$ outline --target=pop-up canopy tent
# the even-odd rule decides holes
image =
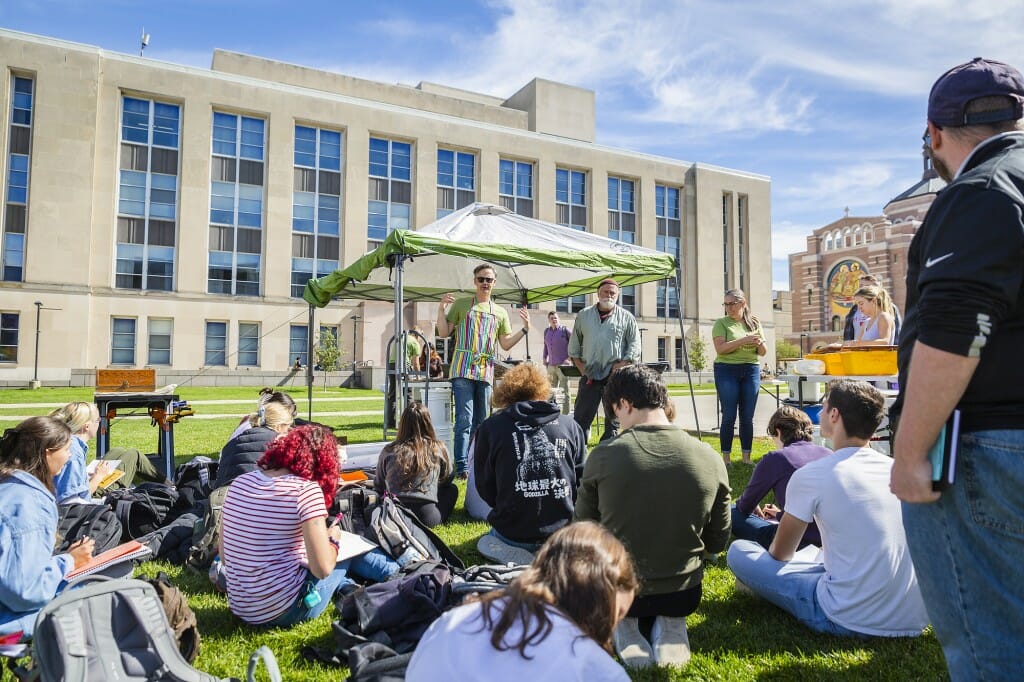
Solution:
[[[623,287],[672,278],[678,290],[679,268],[676,259],[669,254],[519,215],[493,204],[474,203],[418,230],[394,230],[382,244],[347,267],[307,283],[303,297],[311,306],[324,307],[334,298],[394,302],[396,334],[400,348],[405,344],[401,313],[405,302],[437,301],[448,292],[472,292],[473,268],[484,262],[493,266],[498,278],[491,295],[495,301],[514,304],[534,303],[594,292],[602,279],[613,276]],[[395,353],[399,381],[406,379],[404,353]],[[399,383],[399,396],[405,396],[404,384]],[[682,313],[679,321],[682,334]]]

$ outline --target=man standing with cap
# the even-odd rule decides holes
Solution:
[[[899,396],[892,412],[895,434],[891,489],[903,502],[904,525],[925,603],[954,680],[1015,679],[1024,645],[1024,583],[1018,578],[1024,555],[1024,216],[1024,77],[1010,65],[978,58],[947,71],[931,88],[924,139],[937,173],[950,184],[939,193],[911,244],[908,257],[906,310],[899,348]],[[932,491],[932,469],[927,456],[953,409],[961,410],[955,483],[943,492]]]
[[[570,359],[581,373],[574,410],[574,419],[583,429],[589,440],[589,430],[601,403],[605,385],[612,372],[627,364],[639,361],[640,350],[638,327],[634,316],[616,304],[619,291],[619,283],[610,277],[599,282],[597,303],[580,311],[576,318],[568,349]],[[613,414],[606,414],[605,426],[601,441],[615,436],[618,432],[618,423]]]

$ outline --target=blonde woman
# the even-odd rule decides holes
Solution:
[[[111,461],[119,461],[117,467],[125,472],[124,476],[109,487],[127,487],[138,481],[166,482],[163,474],[154,466],[150,460],[135,449],[123,448],[112,448],[101,456],[92,474],[87,473],[88,442],[96,436],[100,423],[100,416],[97,406],[93,403],[77,401],[66,404],[48,415],[61,421],[72,431],[71,456],[67,464],[55,478],[55,496],[58,504],[86,501],[103,492],[99,487],[99,483],[113,468]]]
[[[892,303],[887,292],[881,286],[864,286],[855,293],[854,300],[864,318],[854,340],[844,345],[851,346],[892,345],[895,339],[895,323]]]
[[[727,314],[715,322],[712,331],[713,341],[717,355],[714,365],[715,384],[721,406],[720,444],[723,461],[731,465],[731,454],[736,417],[739,412],[739,433],[743,463],[750,464],[753,438],[753,417],[759,390],[760,378],[759,356],[765,356],[767,349],[763,332],[758,319],[751,314],[743,290],[731,289],[725,292],[723,305]]]
[[[213,488],[219,488],[225,486],[240,475],[256,469],[258,461],[271,443],[280,436],[289,432],[294,424],[294,413],[290,407],[279,402],[267,402],[259,407],[257,412],[250,415],[249,420],[251,427],[229,441],[221,451],[216,479]]]

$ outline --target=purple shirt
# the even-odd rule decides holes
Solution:
[[[746,488],[736,504],[737,510],[749,516],[769,491],[773,491],[777,507],[785,510],[786,491],[789,481],[795,471],[806,464],[833,454],[830,449],[805,441],[796,441],[779,450],[769,452],[757,464]],[[804,539],[819,545],[821,544],[820,533],[812,521],[804,535]]]
[[[544,329],[544,338],[543,361],[545,365],[549,365],[558,366],[566,363],[568,359],[568,347],[570,336],[569,330],[563,324],[553,329],[549,326]]]

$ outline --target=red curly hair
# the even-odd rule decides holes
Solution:
[[[265,470],[284,468],[297,476],[314,482],[322,489],[325,499],[325,504],[329,507],[333,501],[339,478],[339,465],[337,440],[329,429],[321,425],[310,424],[297,427],[272,442],[258,462],[258,466]]]

